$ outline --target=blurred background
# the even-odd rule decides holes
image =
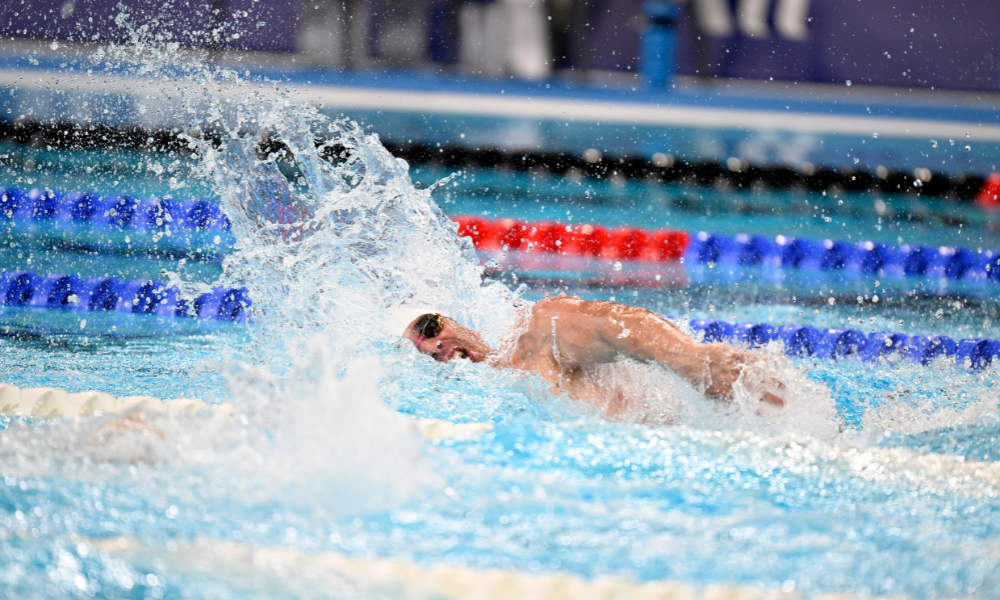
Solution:
[[[163,132],[177,126],[161,93],[146,93],[125,73],[114,85],[60,86],[56,72],[81,73],[73,56],[108,71],[99,57],[102,47],[134,38],[206,52],[209,60],[263,81],[291,83],[298,100],[314,103],[331,115],[344,114],[374,129],[395,153],[417,163],[436,162],[446,167],[516,165],[519,157],[490,160],[465,156],[474,151],[564,153],[580,160],[588,150],[595,162],[665,159],[717,165],[694,177],[726,192],[734,183],[718,176],[754,168],[787,167],[808,178],[825,168],[841,176],[809,185],[970,200],[979,196],[986,181],[1000,161],[1000,45],[996,43],[1000,17],[989,0],[954,3],[883,0],[547,0],[217,0],[192,2],[139,0],[13,0],[0,7],[0,80],[9,86],[2,139],[29,142],[40,124],[67,126],[85,124]],[[750,178],[761,188],[788,187],[787,176]],[[536,157],[524,160],[563,173],[568,164]]]
[[[294,83],[310,100],[371,125],[389,142],[582,152],[590,148],[612,155],[670,153],[692,160],[726,161],[732,157],[756,165],[822,166],[860,169],[875,175],[880,169],[985,175],[994,171],[1000,138],[996,96],[1000,83],[1000,48],[996,42],[1000,16],[989,0],[970,0],[962,3],[835,0],[424,0],[403,3],[384,0],[221,0],[181,3],[134,0],[121,4],[131,28],[121,25],[117,0],[16,0],[0,6],[0,54],[7,68],[0,79],[19,88],[8,100],[10,122],[52,119],[164,127],[151,110],[138,114],[127,100],[111,108],[73,101],[73,110],[49,109],[52,84],[23,79],[19,69],[53,69],[64,63],[67,48],[92,49],[126,40],[135,32],[166,43],[207,50],[216,62],[250,68],[256,76]],[[978,142],[974,152],[961,152],[969,142]]]
[[[941,247],[954,248],[936,259],[961,261],[950,276],[934,279],[936,294],[966,293],[995,275],[987,267],[1000,245],[1000,220],[994,210],[1000,197],[1000,43],[1000,14],[988,0],[953,3],[882,0],[438,0],[219,0],[205,1],[15,0],[0,7],[0,82],[5,84],[0,118],[3,185],[27,191],[39,186],[61,192],[86,189],[105,195],[218,202],[214,190],[190,173],[184,144],[177,145],[177,106],[203,101],[187,82],[168,92],[169,72],[150,79],[117,65],[109,47],[136,39],[194,57],[260,85],[285,88],[293,101],[310,103],[329,116],[346,116],[377,134],[391,153],[410,162],[412,179],[425,186],[458,171],[462,177],[434,197],[449,216],[590,222],[612,227],[672,228],[692,234],[753,235],[768,240],[754,264],[785,247],[773,239],[839,240],[850,256],[872,252],[856,243],[874,243],[896,258],[879,259],[876,275],[895,259],[908,274]],[[232,241],[225,232],[197,277],[210,280]],[[116,266],[136,277],[157,277],[161,264]],[[171,148],[180,152],[156,172],[145,168]],[[839,280],[836,266],[831,282],[855,295],[859,284]],[[7,255],[6,267],[26,269],[31,265]],[[692,270],[680,284],[698,283]],[[991,297],[989,285],[974,293]]]
[[[1000,86],[1000,57],[995,39],[1000,17],[991,0],[969,0],[961,3],[834,0],[692,0],[679,2],[632,0],[417,0],[403,3],[384,0],[215,0],[211,2],[169,3],[140,1],[123,3],[139,25],[152,20],[161,35],[185,45],[294,56],[297,64],[339,70],[401,70],[536,81],[549,79],[604,85],[663,87],[664,82],[643,80],[639,73],[656,75],[656,69],[674,72],[685,81],[709,82],[726,79],[892,86],[915,89],[995,92]],[[0,6],[0,31],[12,40],[55,39],[96,42],[123,41],[128,32],[115,23],[116,0],[15,0]]]

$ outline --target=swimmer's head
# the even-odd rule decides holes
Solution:
[[[439,313],[425,313],[414,319],[403,332],[402,337],[414,343],[418,350],[440,362],[447,362],[454,358],[466,358],[474,362],[482,362],[491,350],[478,333]]]

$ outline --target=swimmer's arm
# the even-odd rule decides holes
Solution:
[[[596,330],[604,342],[613,347],[617,353],[640,361],[660,363],[698,386],[704,386],[710,377],[710,365],[715,362],[725,361],[724,348],[700,344],[685,334],[670,322],[649,310],[636,307],[622,307],[616,311],[611,312]]]
[[[540,301],[535,309],[537,326],[546,327],[552,322],[561,361],[565,364],[583,366],[591,364],[612,362],[622,355],[645,362],[658,362],[696,383],[703,377],[706,362],[716,350],[706,350],[705,345],[697,343],[668,321],[646,309],[599,301],[585,301],[578,298],[558,297]]]
[[[711,397],[732,399],[734,386],[745,367],[759,362],[760,358],[752,353],[724,344],[702,344],[694,340],[657,314],[642,308],[632,307],[622,307],[597,329],[606,344],[613,346],[618,353],[644,362],[656,362],[669,368],[692,383]],[[758,390],[761,401],[780,407],[785,405],[783,397],[763,388]],[[770,385],[777,391],[784,391],[784,384],[775,379]]]
[[[554,333],[559,361],[565,369],[612,362],[623,355],[644,362],[655,362],[667,367],[710,396],[728,398],[732,397],[732,386],[740,376],[740,366],[755,359],[745,352],[727,345],[698,343],[667,320],[647,309],[600,301],[585,301],[578,298],[562,296],[543,300],[535,306],[533,324],[536,328],[547,328]]]

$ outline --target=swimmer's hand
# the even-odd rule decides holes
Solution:
[[[752,396],[759,396],[761,403],[777,409],[784,408],[786,385],[775,375],[773,362],[766,356],[758,355],[722,344],[707,344],[700,347],[705,369],[702,380],[705,386],[705,394],[709,397],[732,400],[734,393],[734,386],[741,378],[746,389]]]

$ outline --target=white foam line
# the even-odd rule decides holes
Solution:
[[[745,585],[711,584],[700,589],[691,583],[674,580],[638,582],[625,577],[603,576],[590,580],[565,572],[533,573],[509,569],[484,569],[445,563],[426,566],[403,560],[387,558],[358,559],[336,552],[302,552],[289,547],[262,546],[197,537],[193,542],[168,542],[166,547],[147,545],[136,539],[120,537],[99,539],[76,538],[76,542],[145,568],[216,581],[236,591],[315,598],[352,597],[410,597],[455,600],[504,600],[514,598],[533,600],[564,600],[574,598],[611,598],[645,600],[795,600],[802,597],[798,593]],[[861,597],[850,592],[815,596],[835,600],[853,600]],[[892,596],[897,600],[905,600],[909,596]],[[864,596],[873,600],[885,597]]]
[[[87,417],[94,413],[125,413],[137,410],[152,413],[172,412],[193,415],[204,409],[209,409],[218,414],[227,415],[233,412],[232,404],[210,404],[194,399],[163,400],[148,396],[132,396],[117,398],[108,393],[93,391],[71,393],[59,388],[44,387],[23,389],[10,384],[0,383],[0,416],[16,416],[42,418],[68,418]],[[419,432],[429,440],[453,439],[458,440],[472,439],[493,430],[493,425],[489,423],[456,423],[435,419],[416,419],[415,424]]]
[[[1000,141],[1000,126],[968,122],[844,115],[809,114],[796,111],[740,110],[575,99],[535,98],[512,95],[459,93],[307,84],[296,84],[295,99],[341,110],[373,110],[583,122],[693,127],[719,129],[784,131],[798,133],[856,135],[868,138],[877,132],[880,136],[923,139],[938,138],[977,141]],[[110,75],[86,76],[80,73],[62,73],[9,69],[0,69],[0,83],[14,84],[23,89],[109,92],[138,95],[148,91],[161,101],[159,89],[137,78]],[[222,97],[242,95],[245,89],[218,90]]]
[[[830,133],[871,137],[874,132],[881,136],[927,139],[937,137],[1000,142],[1000,127],[951,121],[939,121],[839,115],[821,115],[796,112],[761,111],[686,107],[620,102],[600,102],[580,100],[532,98],[500,95],[483,95],[324,86],[300,86],[298,97],[309,102],[322,103],[328,108],[431,112],[436,113],[602,123],[636,124],[746,130],[777,130],[801,133]]]

